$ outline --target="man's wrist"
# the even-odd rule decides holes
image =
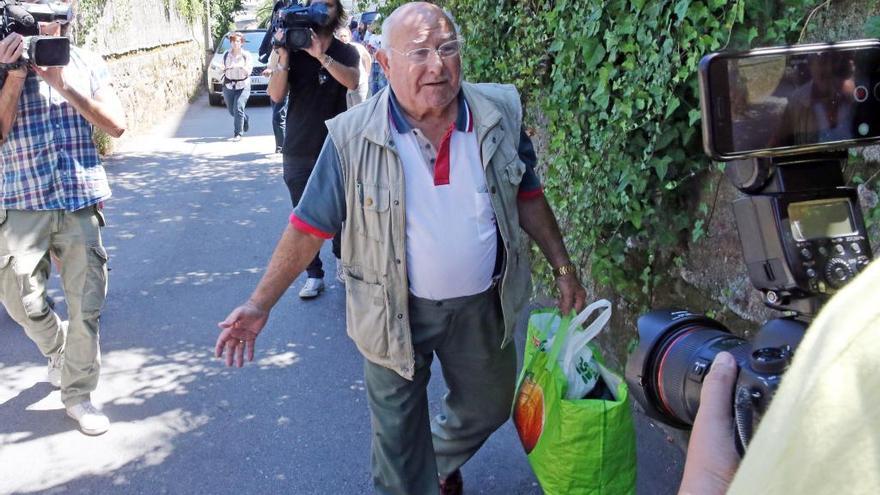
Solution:
[[[325,53],[318,57],[318,59],[321,64],[323,68],[327,69],[331,65],[335,63],[335,61],[332,57]]]
[[[555,278],[557,278],[568,275],[572,275],[577,276],[577,269],[575,265],[571,263],[567,263],[557,267],[554,267],[552,271]]]
[[[26,68],[19,68],[17,69],[10,70],[6,73],[8,77],[12,77],[19,80],[26,80],[28,72]]]

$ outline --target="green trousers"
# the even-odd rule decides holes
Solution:
[[[30,339],[36,343],[42,354],[48,357],[63,351],[65,358],[61,376],[61,400],[68,407],[88,399],[97,386],[100,367],[99,334],[99,318],[107,290],[107,255],[101,241],[100,228],[104,220],[96,207],[88,207],[74,212],[59,210],[38,211],[22,210],[0,210],[0,298],[10,317],[22,326]],[[61,319],[46,303],[46,287],[51,268],[50,252],[60,261],[60,274],[68,312],[69,321],[66,337],[63,332]]]
[[[372,423],[372,472],[376,492],[384,494],[430,495],[438,493],[438,476],[445,477],[465,463],[495,430],[505,423],[509,417],[515,388],[516,352],[513,344],[501,349],[504,328],[497,288],[480,294],[440,301],[410,297],[409,309],[415,354],[415,377],[410,382],[390,369],[365,361],[365,378]],[[431,364],[435,354],[439,360],[448,391],[441,400],[441,413],[429,419],[427,387],[431,374]]]

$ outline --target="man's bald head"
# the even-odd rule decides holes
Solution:
[[[442,29],[447,29],[457,35],[457,29],[451,17],[438,6],[427,2],[411,2],[403,5],[394,10],[382,23],[382,47],[397,46],[394,44],[402,42],[395,37],[405,36],[419,26],[427,25]],[[420,40],[406,39],[403,42]]]
[[[397,99],[406,113],[418,119],[431,115],[439,115],[441,119],[454,114],[457,107],[456,98],[460,90],[461,65],[460,46],[454,24],[449,16],[437,6],[423,2],[413,2],[401,6],[390,15],[383,26],[383,44],[376,56]]]

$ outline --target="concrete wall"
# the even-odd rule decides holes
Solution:
[[[129,134],[134,134],[149,127],[164,117],[166,113],[187,104],[204,84],[203,77],[206,60],[206,41],[203,9],[191,20],[185,19],[175,9],[175,0],[147,2],[140,0],[109,0],[102,5],[94,3],[85,4],[79,15],[74,35],[77,43],[104,56],[114,81],[114,86],[126,109]]]

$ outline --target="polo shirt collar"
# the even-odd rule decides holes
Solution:
[[[413,127],[404,116],[403,111],[393,91],[389,85],[389,111],[391,121],[398,133],[404,134],[412,131]],[[457,97],[459,103],[457,117],[455,123],[455,130],[462,132],[472,132],[474,127],[471,112],[466,100],[462,91],[460,90]]]

